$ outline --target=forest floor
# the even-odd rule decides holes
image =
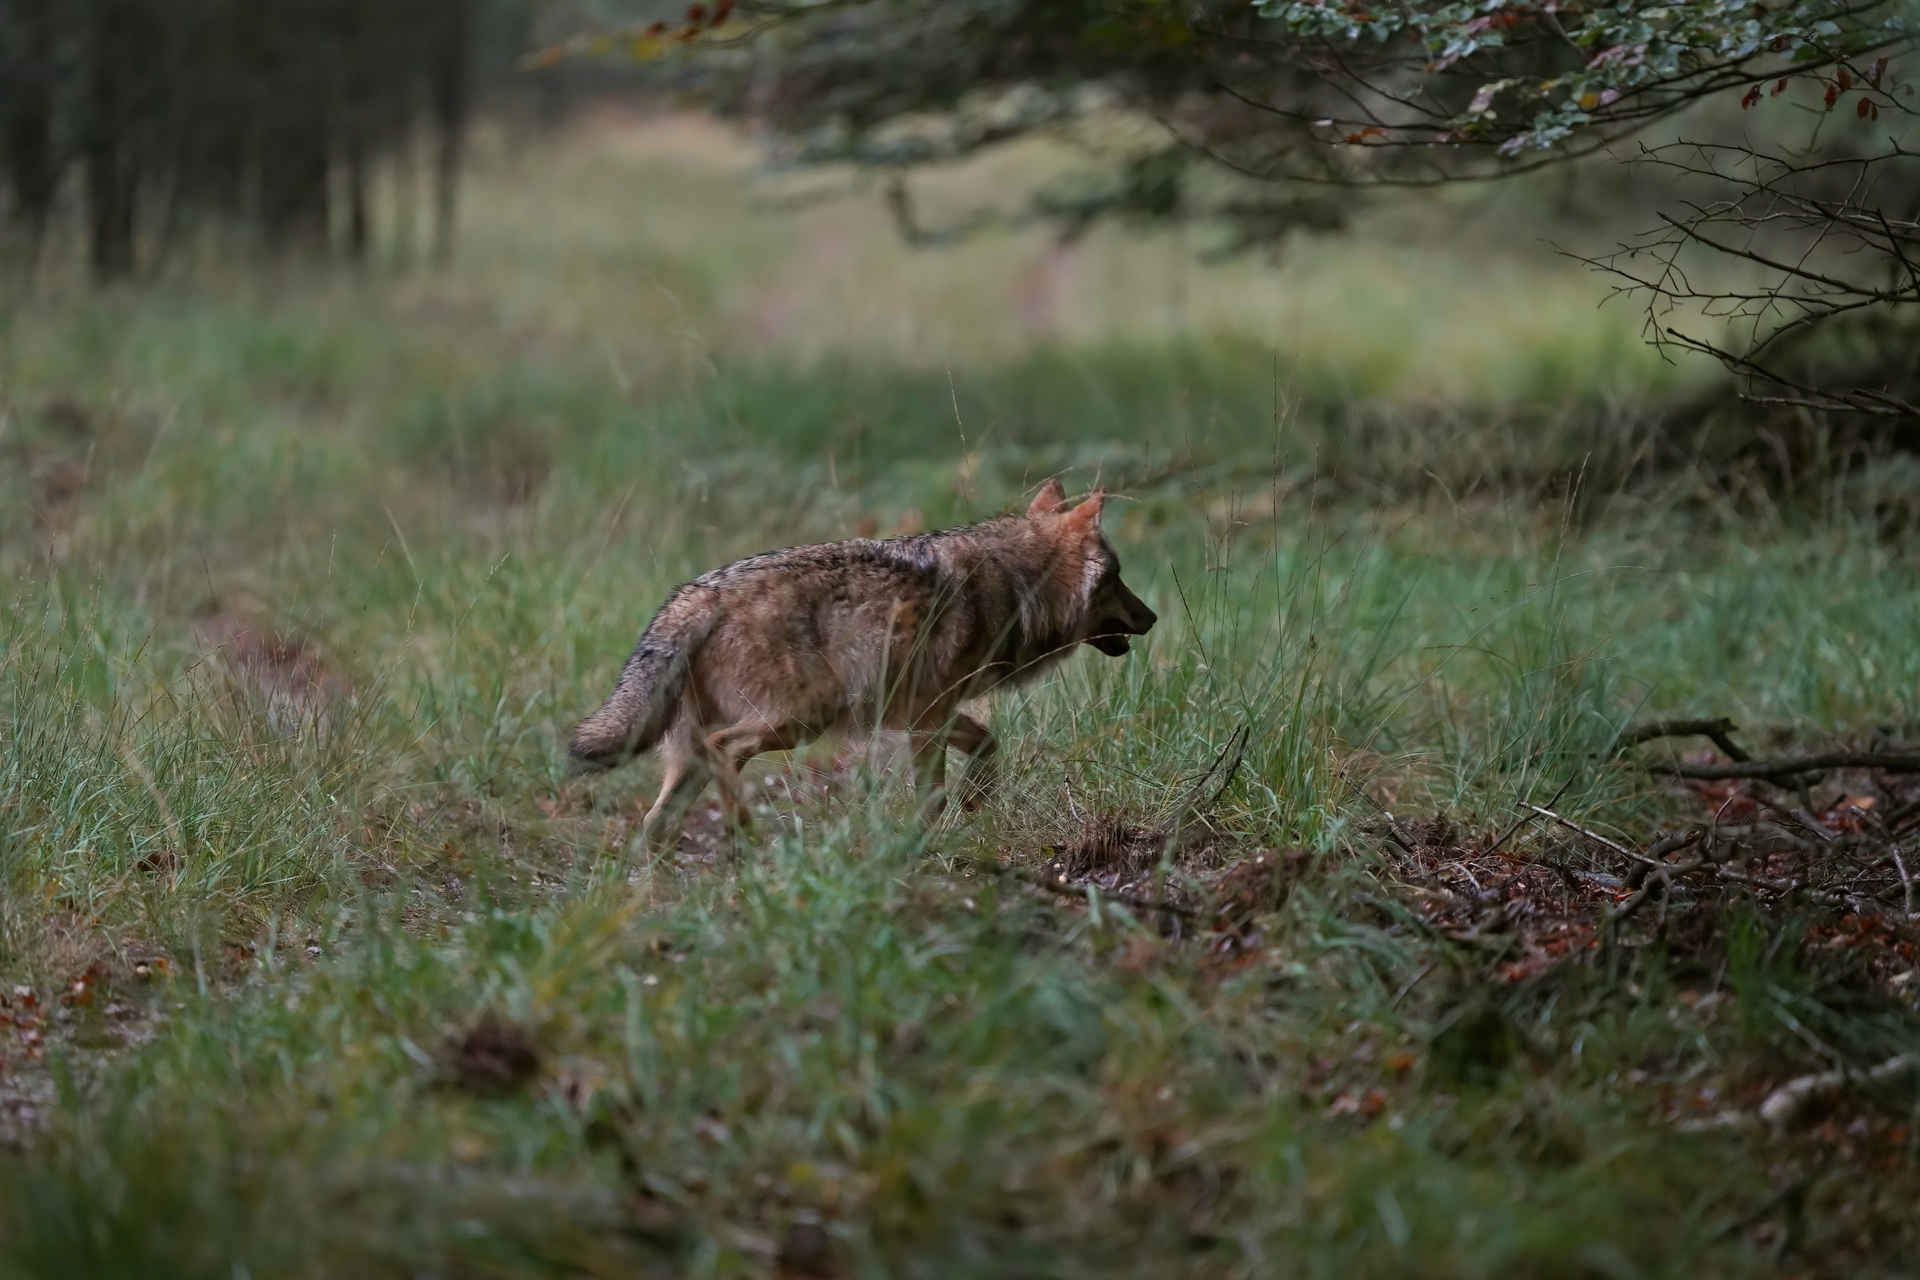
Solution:
[[[1639,346],[1638,319],[1541,240],[1603,232],[1547,219],[1551,192],[1526,188],[1375,204],[1346,236],[1296,240],[1280,262],[1207,262],[1191,242],[1108,228],[1071,247],[1007,230],[932,252],[899,245],[876,195],[755,180],[740,145],[706,123],[670,118],[485,149],[455,266],[239,269],[179,256],[140,284],[94,293],[47,268],[0,319],[0,1276],[1649,1276],[1910,1274],[1920,1235],[1920,771],[1920,483],[1910,457],[1787,473],[1770,452],[1709,458],[1661,446],[1696,381]],[[673,583],[768,546],[941,526],[1011,508],[1048,475],[1115,492],[1110,534],[1160,626],[1123,661],[1088,652],[989,707],[1007,783],[984,809],[916,828],[888,744],[827,743],[754,766],[755,833],[731,836],[705,807],[670,858],[629,855],[656,766],[569,781],[562,748]],[[951,219],[1059,161],[1029,151],[931,179],[922,207]],[[1841,752],[1817,769],[1766,762]]]

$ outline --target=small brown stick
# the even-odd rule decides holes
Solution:
[[[1653,845],[1645,855],[1637,855],[1641,863],[1629,874],[1628,884],[1635,887],[1644,882],[1646,876],[1666,865],[1665,858],[1678,850],[1692,846],[1702,840],[1707,832],[1698,827],[1664,837]]]
[[[1882,819],[1882,825],[1889,833],[1893,832],[1909,819],[1920,815],[1920,798],[1890,810]]]
[[[1401,1001],[1423,980],[1438,966],[1438,960],[1430,961],[1402,985],[1388,1003],[1387,1008],[1389,1012],[1396,1008]]]
[[[1920,753],[1839,751],[1805,756],[1708,764],[1652,762],[1646,766],[1650,772],[1698,780],[1719,780],[1757,778],[1773,781],[1804,774],[1843,768],[1881,769],[1892,772],[1920,772]]]
[[[1531,810],[1558,823],[1579,834],[1602,845],[1623,856],[1633,860],[1646,861],[1645,857],[1628,849],[1612,840],[1577,824],[1551,810],[1522,801],[1520,807]]]
[[[1890,846],[1893,860],[1900,877],[1903,889],[1903,913],[1910,922],[1915,919],[1913,882],[1902,857],[1902,852],[1898,844]]]
[[[1657,738],[1689,736],[1706,736],[1734,762],[1748,762],[1752,758],[1734,742],[1730,735],[1738,729],[1727,717],[1717,719],[1687,719],[1651,722],[1633,726],[1624,731],[1618,741],[1617,750],[1623,750]]]
[[[1650,894],[1657,880],[1671,893],[1673,876],[1686,874],[1698,869],[1706,864],[1706,859],[1699,858],[1683,864],[1663,864],[1652,872],[1643,886],[1610,914],[1606,923],[1609,927],[1615,927],[1635,914]]]
[[[1496,852],[1514,835],[1537,819],[1537,812],[1519,820],[1482,852],[1482,856],[1487,856]],[[1549,808],[1556,803],[1568,789],[1574,779],[1571,775],[1548,801]]]
[[[1340,778],[1349,791],[1362,800],[1386,821],[1389,832],[1388,838],[1410,855],[1418,855],[1417,843],[1401,828],[1391,812],[1387,810],[1370,794],[1363,788],[1357,786],[1342,773]]]

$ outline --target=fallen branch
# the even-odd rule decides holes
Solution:
[[[1650,772],[1697,780],[1718,780],[1756,778],[1772,781],[1797,775],[1843,768],[1861,768],[1920,773],[1920,753],[1868,751],[1839,751],[1796,757],[1705,764],[1682,762],[1651,762],[1646,766]]]
[[[1727,717],[1716,719],[1684,719],[1650,722],[1630,727],[1621,734],[1617,742],[1616,753],[1658,738],[1692,736],[1706,736],[1734,762],[1747,762],[1752,758],[1732,740],[1731,735],[1738,728]]]
[[[1920,815],[1920,800],[1914,800],[1889,811],[1882,819],[1883,828],[1891,833],[1896,831],[1910,819]]]
[[[1685,863],[1673,864],[1660,860],[1654,865],[1642,884],[1632,896],[1608,913],[1602,924],[1602,933],[1611,936],[1621,923],[1631,918],[1647,900],[1657,884],[1671,895],[1674,878],[1685,875],[1707,865],[1708,858],[1698,857]],[[1671,837],[1654,846],[1654,853],[1661,856],[1697,842],[1704,833],[1696,831],[1679,837]]]
[[[1861,894],[1817,888],[1802,880],[1771,880],[1732,870],[1726,866],[1719,866],[1715,872],[1718,879],[1766,890],[1784,897],[1796,893],[1804,893],[1810,900],[1827,906],[1844,907],[1864,915],[1870,911],[1877,915],[1892,914],[1887,906]]]
[[[1778,1134],[1790,1128],[1817,1099],[1837,1093],[1850,1083],[1886,1083],[1920,1067],[1920,1053],[1908,1053],[1893,1057],[1864,1072],[1837,1070],[1806,1075],[1789,1081],[1773,1091],[1761,1105],[1758,1113]]]
[[[1673,864],[1669,864],[1664,860],[1671,854],[1700,842],[1706,835],[1706,831],[1698,826],[1687,830],[1666,836],[1658,841],[1643,855],[1639,855],[1640,862],[1628,875],[1626,883],[1632,888],[1637,888],[1645,882],[1649,874],[1679,869]]]

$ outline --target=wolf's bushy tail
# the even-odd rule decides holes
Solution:
[[[612,692],[602,707],[582,721],[573,734],[568,749],[575,773],[614,768],[656,744],[671,725],[683,692],[691,662],[718,620],[711,601],[682,595],[667,602],[648,627],[620,673]]]

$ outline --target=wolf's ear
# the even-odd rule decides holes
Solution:
[[[1064,503],[1065,495],[1063,487],[1057,477],[1050,478],[1042,485],[1028,508],[1027,514],[1029,518],[1051,513],[1058,509]]]
[[[1073,522],[1087,528],[1096,529],[1100,527],[1100,519],[1107,492],[1103,488],[1096,490],[1071,510],[1068,515]]]

